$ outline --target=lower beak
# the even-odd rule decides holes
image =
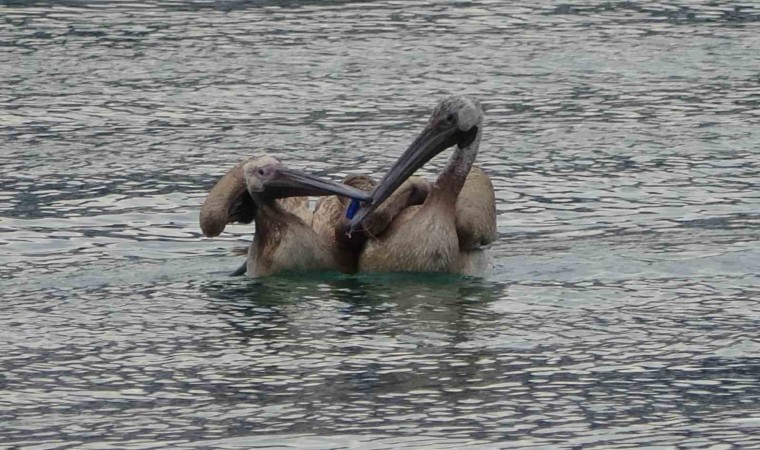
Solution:
[[[319,196],[338,195],[362,201],[370,201],[371,197],[367,193],[343,184],[324,179],[319,177],[296,170],[289,169],[284,168],[277,168],[273,177],[265,183],[266,192],[273,197],[278,198],[297,196]]]
[[[357,229],[362,220],[367,217],[383,202],[407,179],[416,171],[436,155],[445,149],[457,143],[459,138],[459,130],[455,128],[447,128],[439,126],[428,126],[423,131],[408,148],[386,174],[379,183],[372,194],[372,203],[361,208],[353,217],[350,222],[351,231]]]

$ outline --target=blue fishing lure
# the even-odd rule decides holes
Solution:
[[[361,207],[361,205],[360,201],[356,199],[352,199],[346,211],[346,218],[350,220],[350,219],[354,219],[353,218]]]

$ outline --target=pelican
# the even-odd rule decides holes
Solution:
[[[247,276],[259,277],[285,271],[339,270],[344,272],[354,270],[355,260],[352,254],[333,245],[316,232],[311,226],[312,214],[308,209],[308,200],[305,196],[339,195],[363,201],[371,200],[369,195],[352,187],[326,180],[294,170],[288,169],[272,156],[264,156],[238,164],[227,172],[212,189],[204,202],[200,215],[200,224],[203,234],[210,237],[220,234],[228,223],[237,222],[249,223],[256,221],[256,232],[245,263]]]
[[[481,140],[484,114],[478,101],[466,96],[454,96],[441,101],[435,108],[426,127],[386,174],[372,193],[372,202],[363,205],[349,223],[349,233],[360,229],[368,218],[418,169],[443,150],[456,145],[456,149],[421,205],[407,207],[397,215],[381,234],[367,241],[358,261],[358,269],[363,272],[443,272],[463,274],[473,274],[483,263],[483,252],[478,248],[495,241],[497,234],[494,190],[490,179],[482,170],[473,166]]]

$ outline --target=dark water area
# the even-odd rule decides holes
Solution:
[[[98,2],[0,1],[0,447],[9,448],[631,448],[751,448],[760,442],[760,3],[745,1],[582,2],[490,2],[196,1]],[[381,176],[420,130],[436,101],[452,93],[469,93],[481,99],[487,114],[478,162],[492,177],[496,189],[500,239],[491,247],[495,268],[487,278],[419,275],[292,275],[253,280],[226,277],[251,239],[253,228],[236,224],[218,239],[202,239],[197,220],[200,204],[217,177],[243,158],[270,152],[292,166],[340,180],[347,172]],[[421,172],[431,179],[447,160],[442,154]]]

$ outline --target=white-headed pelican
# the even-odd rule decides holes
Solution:
[[[400,212],[385,230],[374,238],[368,239],[359,258],[359,270],[363,272],[432,272],[471,273],[473,267],[481,265],[482,253],[478,248],[495,240],[497,235],[494,191],[490,178],[481,170],[473,166],[481,140],[484,114],[478,101],[466,96],[454,96],[441,101],[434,110],[426,127],[383,178],[373,192],[371,204],[365,204],[351,220],[349,230],[360,230],[377,209],[418,169],[443,150],[456,145],[455,150],[447,165],[437,179],[422,205],[409,207]]]

